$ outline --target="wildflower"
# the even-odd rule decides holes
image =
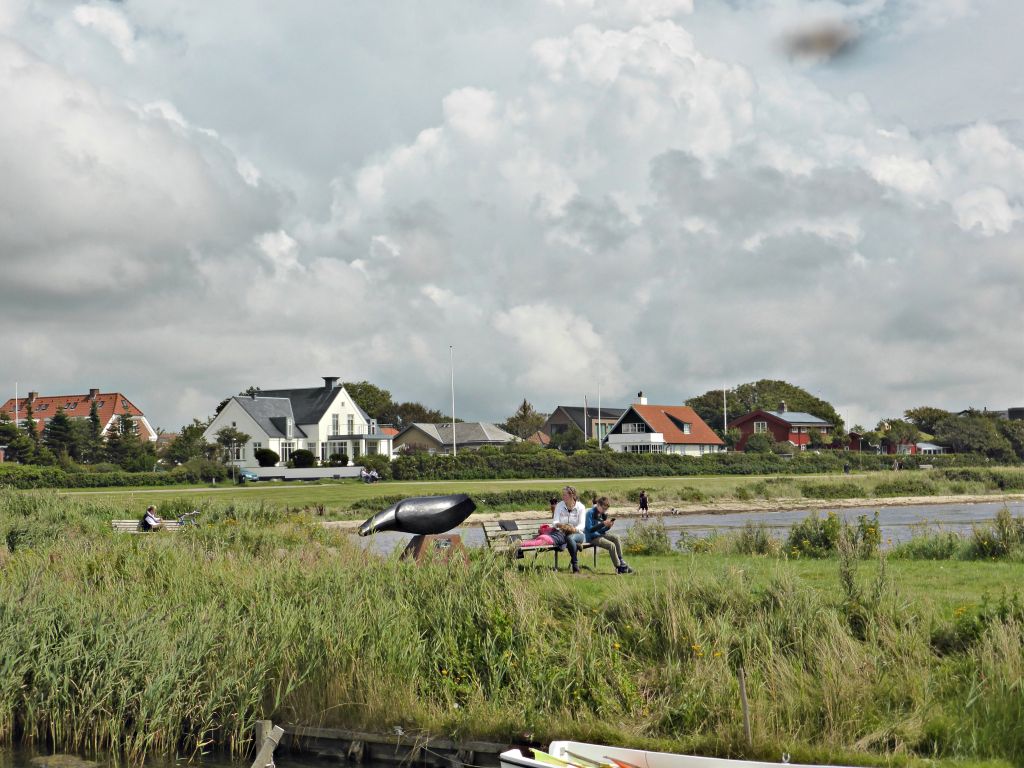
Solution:
[[[717,657],[721,657],[723,655],[721,651],[717,650],[715,652],[714,650],[713,656],[717,658]]]
[[[613,643],[613,649],[618,650],[621,648],[620,644],[616,642],[617,643]]]
[[[443,676],[447,676],[448,675],[448,671],[447,669],[443,669],[442,668],[441,673]]]

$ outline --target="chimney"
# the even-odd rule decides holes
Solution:
[[[335,376],[323,376],[324,384],[324,389],[331,389],[336,388],[339,377]]]
[[[91,388],[89,391],[89,401],[95,401],[99,394],[99,388]]]
[[[647,399],[642,391],[638,391],[636,399],[634,402],[635,405],[647,405]]]
[[[779,411],[781,413],[785,413],[787,410],[786,402],[783,399],[781,402],[780,400]]]
[[[38,392],[30,391],[27,397],[27,403],[32,404],[38,396]]]

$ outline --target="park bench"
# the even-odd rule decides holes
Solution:
[[[506,520],[482,521],[481,526],[489,549],[501,553],[514,554],[519,548],[519,542],[534,538],[539,535],[539,526],[552,523],[549,517],[535,519],[519,520]],[[537,555],[541,552],[554,552],[555,569],[558,570],[558,556],[560,550],[552,546],[523,548],[523,553],[533,553],[535,561]],[[595,570],[597,565],[597,553],[599,548],[590,543],[579,544],[579,549],[593,549]]]
[[[126,533],[133,534],[150,532],[143,530],[140,519],[133,519],[131,520],[112,520],[111,522],[113,531],[117,533]],[[163,526],[160,530],[164,530],[173,532],[179,529],[182,524],[175,520],[165,520]]]

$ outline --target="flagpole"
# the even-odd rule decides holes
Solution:
[[[455,431],[455,404],[454,381],[454,369],[453,346],[449,345],[450,355],[451,387],[452,415],[452,454],[454,458],[457,454],[457,449]]]
[[[723,386],[723,438],[725,438],[727,431],[727,390]]]
[[[602,425],[601,412],[601,386],[599,381],[598,388],[598,417],[597,422],[598,430],[600,430]],[[602,436],[598,435],[599,446],[599,450],[603,450],[603,441]]]

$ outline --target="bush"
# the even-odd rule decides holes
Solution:
[[[1024,554],[1024,517],[1013,517],[1005,505],[997,514],[995,521],[989,525],[973,526],[971,537],[964,554],[966,559],[995,559]]]
[[[737,554],[754,555],[779,555],[781,548],[780,542],[771,535],[768,528],[763,522],[757,523],[749,520],[736,535],[734,549]]]
[[[221,481],[226,479],[228,475],[228,469],[222,463],[203,458],[194,458],[172,469],[168,474],[178,479],[179,482],[197,483],[202,482]]]
[[[260,467],[272,467],[277,465],[280,460],[280,456],[274,451],[268,448],[259,448],[254,451],[254,456]]]
[[[875,497],[920,496],[928,496],[937,494],[937,489],[934,483],[926,477],[916,476],[902,476],[881,482],[874,488]]]
[[[306,449],[298,449],[291,454],[291,466],[298,468],[310,468],[316,466],[317,460],[314,453]]]
[[[834,512],[829,512],[823,520],[816,511],[808,517],[792,526],[787,541],[787,549],[792,555],[818,558],[827,557],[834,553],[837,547],[842,527],[842,522]]]
[[[379,455],[365,455],[359,458],[359,462],[367,471],[376,470],[382,480],[388,480],[393,478],[391,463],[387,456]]]
[[[659,555],[671,553],[671,545],[668,534],[662,521],[658,519],[650,522],[644,521],[638,521],[628,531],[622,548],[631,555]]]
[[[913,560],[948,560],[957,557],[963,545],[963,538],[952,532],[938,532],[929,532],[913,536],[910,540],[900,543],[890,551],[890,557],[894,559]]]
[[[337,467],[347,467],[349,463],[349,458],[347,454],[343,453],[334,453],[329,456],[328,462],[328,466]]]
[[[824,482],[800,483],[799,488],[801,493],[805,498],[822,499],[837,499],[856,498],[866,495],[866,490],[856,483],[847,481],[830,483]]]

